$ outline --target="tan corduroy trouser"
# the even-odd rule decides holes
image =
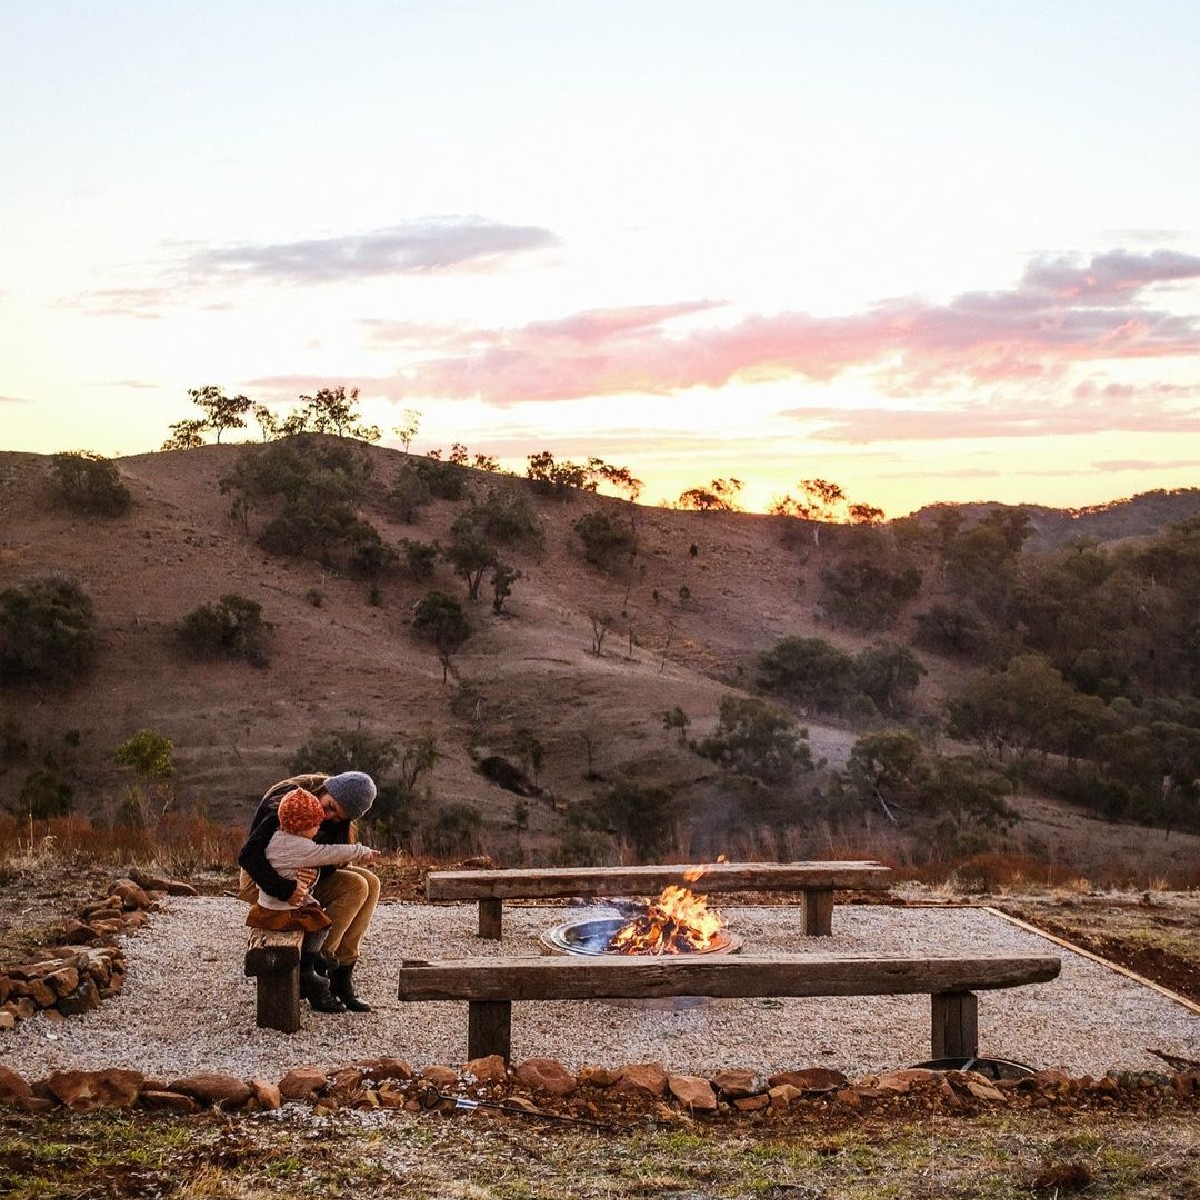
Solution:
[[[360,945],[376,908],[380,891],[380,881],[374,873],[355,863],[336,869],[314,886],[312,893],[332,922],[322,950],[345,965],[354,963],[359,958]],[[258,887],[243,869],[239,877],[239,898],[247,903],[254,903],[258,896]]]

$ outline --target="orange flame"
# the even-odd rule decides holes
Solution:
[[[611,953],[646,955],[676,954],[703,951],[711,947],[724,924],[721,914],[707,907],[707,897],[696,894],[685,888],[670,884],[657,899],[647,905],[646,912],[628,922],[612,935],[606,949]],[[704,872],[702,867],[694,873],[688,872],[684,878],[691,882]]]

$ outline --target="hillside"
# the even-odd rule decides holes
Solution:
[[[1059,548],[1075,540],[1089,540],[1104,543],[1153,535],[1169,525],[1200,517],[1200,488],[1149,491],[1120,501],[1072,510],[1053,508],[1036,504],[1009,505],[998,502],[926,506],[911,515],[923,524],[932,524],[939,512],[954,508],[968,524],[977,521],[994,509],[1021,509],[1029,515],[1033,532],[1027,544],[1031,550],[1048,551]]]
[[[528,843],[549,849],[562,831],[562,814],[608,783],[623,780],[666,786],[697,804],[698,821],[680,855],[884,852],[894,843],[873,821],[853,831],[814,826],[784,845],[750,826],[732,847],[719,819],[725,800],[720,772],[663,728],[662,713],[678,705],[687,713],[692,738],[712,729],[722,697],[751,680],[757,655],[786,635],[818,636],[854,652],[873,640],[823,623],[815,602],[820,558],[797,548],[781,518],[636,508],[640,550],[632,573],[607,573],[586,563],[571,524],[592,507],[629,514],[626,502],[587,494],[570,500],[534,497],[545,536],[506,555],[522,573],[500,615],[485,598],[470,608],[474,633],[456,655],[446,684],[438,658],[410,629],[413,605],[434,585],[465,599],[465,587],[443,562],[427,583],[389,575],[374,605],[363,581],[330,576],[314,563],[265,554],[233,521],[219,483],[242,451],[234,445],[118,459],[135,506],[116,519],[75,517],[51,503],[46,457],[0,454],[0,588],[54,571],[77,576],[94,602],[103,642],[89,680],[65,692],[36,687],[5,696],[3,718],[31,745],[70,763],[77,810],[112,815],[119,806],[130,776],[111,761],[114,747],[143,727],[158,729],[174,744],[177,803],[223,821],[240,822],[266,785],[285,774],[297,749],[318,734],[357,727],[390,740],[434,732],[442,757],[431,774],[429,809],[466,802],[483,814],[485,850],[512,850],[515,796],[483,778],[476,764],[491,753],[517,760],[518,733],[527,730],[545,749],[529,814]],[[265,670],[240,661],[194,661],[171,645],[170,632],[187,611],[231,593],[257,601],[274,629]],[[460,504],[435,500],[408,526],[371,507],[367,515],[390,545],[408,538],[445,541]],[[928,673],[916,695],[917,711],[933,715],[966,668],[923,654]],[[856,735],[848,725],[808,723],[815,757],[840,767]],[[366,446],[377,490],[387,485],[404,454]],[[0,785],[12,796],[27,766],[6,762]],[[613,621],[598,655],[592,643],[596,613]],[[1028,832],[1038,846],[1060,841],[1040,820]]]

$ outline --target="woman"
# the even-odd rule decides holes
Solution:
[[[336,963],[327,971],[331,992],[346,1009],[358,1012],[370,1011],[370,1005],[354,993],[353,974],[362,941],[378,901],[380,886],[377,875],[358,864],[298,872],[297,881],[280,875],[266,859],[266,845],[279,828],[278,803],[289,792],[300,786],[317,797],[326,816],[313,840],[323,844],[349,844],[355,841],[352,824],[369,810],[378,792],[374,781],[364,772],[348,771],[336,775],[312,774],[296,776],[273,785],[262,798],[252,820],[249,834],[237,858],[241,869],[239,897],[250,905],[257,901],[259,889],[275,899],[297,906],[305,903],[311,893],[332,921],[323,953]]]

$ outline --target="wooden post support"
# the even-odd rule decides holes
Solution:
[[[494,940],[502,940],[502,899],[479,899],[479,931],[478,936],[483,939]]]
[[[257,1027],[274,1029],[290,1034],[300,1030],[299,965],[299,951],[303,934],[299,932],[276,932],[252,930],[245,959],[244,974],[256,977],[257,996],[256,1021]]]
[[[969,1059],[977,1057],[979,1052],[978,1021],[978,999],[972,992],[944,992],[932,994],[932,1059]]]
[[[511,1057],[511,1000],[470,1000],[469,1005],[468,1038],[468,1057],[472,1059],[500,1055],[507,1065]]]
[[[803,891],[804,909],[804,933],[809,936],[832,936],[833,888],[810,888]]]

